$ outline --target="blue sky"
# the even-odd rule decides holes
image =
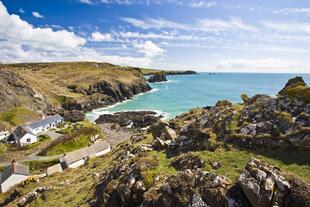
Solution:
[[[6,63],[15,62],[78,61],[99,61],[110,62],[115,64],[178,70],[191,69],[201,71],[247,72],[310,72],[310,0],[242,0],[105,0],[46,0],[42,1],[34,0],[0,0],[0,62]]]

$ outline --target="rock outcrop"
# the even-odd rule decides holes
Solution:
[[[251,160],[247,165],[242,173],[238,179],[238,183],[241,187],[244,193],[252,205],[252,206],[257,207],[280,206],[284,206],[285,199],[289,193],[290,185],[281,172],[278,168],[271,166],[264,162],[257,160]]]
[[[21,77],[13,72],[5,71],[0,71],[0,112],[6,111],[13,107],[22,107],[27,108],[34,111],[43,113],[47,113],[51,112],[51,105],[47,102],[43,96],[31,88],[30,88],[28,83]]]
[[[166,74],[163,70],[162,72],[155,73],[155,74],[148,78],[148,82],[152,83],[157,82],[163,82],[167,81]]]
[[[142,128],[150,126],[156,123],[157,122],[159,122],[162,117],[163,116],[158,116],[156,112],[150,111],[130,111],[128,112],[119,112],[112,114],[105,114],[100,116],[96,121],[97,124],[110,123],[114,123],[119,125],[123,127],[130,126],[134,128]]]

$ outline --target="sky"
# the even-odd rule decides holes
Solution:
[[[188,70],[222,72],[239,72],[310,73],[310,0],[182,0],[40,0],[0,0],[0,63],[88,61],[109,62],[115,64],[139,67],[179,70]]]

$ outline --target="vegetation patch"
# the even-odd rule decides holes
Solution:
[[[243,169],[246,164],[253,158],[263,160],[272,165],[278,166],[282,170],[289,176],[293,176],[298,177],[306,182],[310,183],[310,161],[309,157],[306,152],[295,151],[293,150],[289,153],[285,150],[280,149],[274,150],[261,149],[253,150],[248,149],[236,148],[231,145],[226,145],[217,149],[213,152],[207,151],[194,152],[194,154],[200,156],[206,163],[210,163],[214,161],[217,161],[221,163],[222,167],[216,170],[212,169],[212,166],[207,164],[204,169],[204,170],[216,173],[222,175],[226,176],[232,180],[232,181],[236,181]]]
[[[158,165],[157,166],[153,168],[149,168],[141,172],[141,173],[143,177],[143,181],[146,185],[148,188],[152,187],[155,183],[161,181],[164,177],[165,176],[169,176],[177,173],[177,171],[170,165],[171,159],[168,159],[166,155],[163,151],[151,151],[147,153],[149,157],[153,157],[153,159],[158,161]]]
[[[92,143],[90,138],[98,134],[100,135],[100,130],[99,132],[97,128],[87,127],[82,127],[73,132],[63,136],[56,140],[50,143],[40,154],[41,155],[46,156],[50,156],[62,154],[82,148],[92,144]]]
[[[0,115],[0,122],[4,122],[1,124],[6,126],[6,128],[11,127],[12,127],[24,124],[24,123],[40,119],[40,115],[28,109],[20,107],[15,107],[17,108],[13,108],[10,110],[1,114]]]

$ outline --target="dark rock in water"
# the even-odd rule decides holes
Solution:
[[[188,154],[184,154],[177,157],[172,160],[171,165],[176,169],[182,171],[180,170],[192,169],[196,169],[203,168],[205,165],[204,161],[198,156],[191,153],[186,153]]]
[[[296,77],[291,79],[287,82],[285,86],[279,93],[280,95],[284,94],[284,91],[289,88],[293,86],[299,85],[306,86],[306,84],[303,79],[302,77],[298,76]]]
[[[163,72],[156,73],[150,77],[149,76],[148,82],[154,83],[155,82],[162,82],[167,81],[166,77],[166,73],[162,71]]]
[[[132,124],[133,129],[134,128],[142,128],[153,125],[155,123],[159,121],[162,117],[163,116],[157,116],[156,112],[150,111],[134,111],[130,112],[119,112],[112,114],[105,114],[100,116],[96,121],[97,124],[108,123],[115,123],[120,125],[121,126],[128,126]]]
[[[85,119],[85,115],[84,111],[73,110],[71,111],[66,111],[64,115],[64,118],[66,121],[75,122],[83,121]]]

